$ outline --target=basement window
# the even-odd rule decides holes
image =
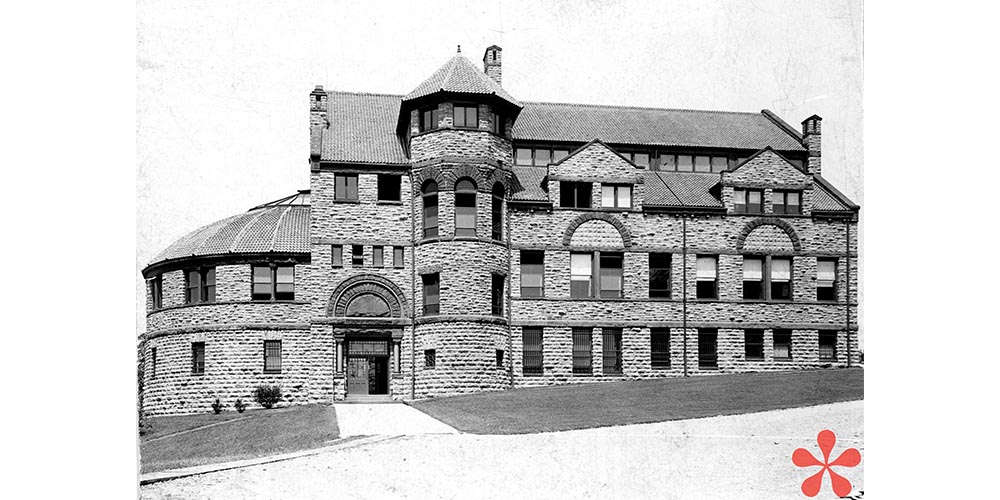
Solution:
[[[764,331],[760,329],[749,329],[744,330],[745,344],[745,360],[764,360],[764,347],[763,345]]]
[[[773,332],[773,358],[779,360],[791,360],[792,356],[791,345],[792,347],[792,334],[791,330],[775,329]]]

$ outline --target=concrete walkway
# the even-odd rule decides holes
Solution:
[[[458,430],[428,415],[405,404],[334,404],[341,437],[384,435],[458,434]]]

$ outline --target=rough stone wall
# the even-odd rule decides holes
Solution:
[[[507,166],[511,164],[512,152],[510,142],[504,138],[486,130],[473,130],[445,128],[422,133],[411,138],[411,161],[416,163],[447,158],[486,158],[504,161]]]
[[[550,180],[593,180],[598,182],[635,184],[641,181],[639,171],[629,162],[603,144],[595,142],[590,144],[582,150],[564,160],[559,164],[550,166],[549,171]]]
[[[500,390],[510,388],[508,367],[509,363],[507,325],[477,321],[450,320],[416,325],[416,397],[421,398],[479,392],[486,390]],[[436,366],[431,369],[424,366],[424,351],[429,349],[436,350]],[[505,350],[504,366],[498,367],[496,363],[496,349]]]

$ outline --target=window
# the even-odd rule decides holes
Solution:
[[[156,378],[157,362],[157,348],[152,346],[151,351],[151,370],[150,378]]]
[[[691,172],[714,172],[716,173],[724,171],[728,168],[729,161],[728,156],[710,155],[700,155],[696,156],[688,155],[681,155],[665,152],[660,152],[659,156],[651,164],[651,170]]]
[[[522,250],[520,253],[521,277],[521,289],[520,293],[521,297],[541,297],[544,293],[544,251]]]
[[[504,350],[500,349],[496,349],[496,367],[499,368],[503,368],[504,366]]]
[[[424,351],[424,369],[434,369],[436,366],[436,349],[429,349]]]
[[[695,156],[694,167],[695,172],[711,172],[711,156]]]
[[[479,127],[478,118],[478,107],[472,106],[454,106],[454,127],[477,128]]]
[[[333,267],[343,267],[343,245],[332,245],[331,248],[332,256],[331,261]]]
[[[502,240],[503,236],[503,204],[505,192],[502,184],[496,183],[493,188],[492,193],[491,219],[492,225],[492,240]]]
[[[619,253],[598,252],[599,256],[599,272],[600,280],[599,284],[600,290],[600,297],[605,298],[621,298],[623,295],[623,254]]]
[[[714,299],[718,298],[717,275],[717,256],[698,256],[696,263],[697,267],[696,274],[696,297],[699,299]]]
[[[491,301],[491,311],[493,316],[503,316],[504,294],[504,288],[505,276],[498,274],[492,274]]]
[[[215,302],[216,274],[215,267],[197,270],[190,270],[186,272],[185,303],[189,304],[201,302]]]
[[[772,193],[773,203],[773,214],[787,214],[796,215],[801,213],[801,193],[792,191],[775,191]]]
[[[671,254],[667,253],[649,253],[649,298],[671,298]]]
[[[764,347],[763,345],[764,331],[759,329],[749,329],[744,330],[745,350],[745,360],[764,360]]]
[[[420,131],[427,131],[437,129],[440,121],[439,116],[439,112],[437,108],[429,108],[421,111],[421,124]]]
[[[791,360],[791,354],[792,332],[789,330],[783,330],[775,329],[773,332],[773,355],[774,359]]]
[[[523,373],[527,375],[530,374],[543,374],[543,328],[539,327],[522,327],[523,347]]]
[[[791,300],[791,258],[771,258],[770,263],[771,300]]]
[[[602,328],[602,347],[603,351],[602,362],[604,374],[622,374],[622,328]]]
[[[764,300],[764,289],[765,291],[763,270],[764,266],[764,258],[758,257],[744,257],[743,262],[743,299],[748,300]]]
[[[258,265],[252,267],[252,300],[256,301],[275,300],[294,300],[294,266],[274,266]]]
[[[404,250],[402,246],[393,247],[393,266],[397,268],[402,268],[404,265]]]
[[[694,160],[693,156],[687,155],[678,155],[676,161],[676,165],[677,171],[686,172],[694,172]]]
[[[424,186],[422,195],[423,203],[423,229],[425,238],[434,237],[438,236],[438,205],[437,184],[433,181],[427,181]]]
[[[571,297],[590,297],[592,289],[592,254],[586,253],[571,253]]]
[[[516,148],[515,153],[515,164],[522,166],[546,166],[553,163],[557,163],[569,155],[569,149],[543,147],[545,148]]]
[[[352,267],[362,267],[364,264],[364,245],[352,245]]]
[[[532,165],[533,150],[529,148],[516,148],[515,159],[515,164],[522,166],[528,166]]]
[[[749,213],[758,214],[763,213],[763,207],[762,202],[763,196],[763,192],[759,190],[734,189],[734,213]]]
[[[602,185],[602,206],[606,208],[631,208],[632,204],[631,197],[632,187],[625,185]]]
[[[728,168],[728,157],[713,156],[711,159],[711,172],[722,172]]]
[[[837,331],[819,331],[819,360],[831,360],[835,361],[837,358]],[[155,349],[154,351],[154,362],[155,360]]]
[[[374,246],[373,249],[373,266],[378,268],[384,267],[384,247],[380,246]]]
[[[656,170],[671,171],[677,170],[676,165],[676,156],[672,154],[665,154],[661,153],[659,157],[657,162],[654,162],[652,166],[652,170]]]
[[[557,163],[565,158],[569,155],[569,149],[553,149],[552,159],[552,163]]]
[[[358,201],[358,178],[356,174],[335,174],[335,184],[334,199],[340,201]]]
[[[192,342],[192,374],[201,374],[205,373],[205,342]]]
[[[281,373],[281,340],[264,340],[264,373]]]
[[[491,127],[491,131],[496,134],[501,135],[505,135],[505,121],[502,115],[494,113],[492,116]]]
[[[573,348],[573,367],[572,372],[575,374],[592,374],[592,328],[572,328]]]
[[[378,174],[377,181],[377,197],[378,201],[401,201],[401,176],[389,174]]]
[[[836,259],[819,259],[817,262],[817,300],[822,301],[834,301],[837,299],[836,286],[836,274],[837,263]]]
[[[591,197],[592,183],[572,182],[564,181],[560,183],[560,206],[566,208],[591,208]]]
[[[711,328],[698,329],[698,366],[702,369],[712,369],[718,367],[717,348],[717,329]]]
[[[422,275],[423,287],[423,305],[424,315],[434,315],[439,314],[439,287],[440,285],[438,273]]]
[[[592,253],[571,253],[571,297],[588,297],[619,298],[623,297],[623,254],[612,252],[596,252]],[[595,271],[599,279],[595,285],[593,278]],[[596,269],[592,266],[597,263]]]
[[[476,186],[470,179],[460,179],[455,186],[455,236],[476,236]]]
[[[162,308],[162,275],[158,274],[150,281],[150,286],[152,302],[152,309],[158,309]]]
[[[534,149],[534,166],[546,166],[552,163],[552,154],[551,150],[547,149]]]
[[[670,369],[670,328],[651,328],[650,341],[651,339],[651,367],[654,369]]]

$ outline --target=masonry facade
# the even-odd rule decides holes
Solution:
[[[315,90],[310,94],[310,189],[201,228],[170,246],[143,271],[149,283],[147,330],[143,337],[146,409],[155,415],[207,411],[216,397],[228,406],[260,384],[281,384],[286,404],[373,398],[414,399],[529,386],[756,371],[834,368],[857,364],[857,206],[822,177],[821,117],[810,116],[797,131],[771,112],[745,113],[521,102],[502,89],[501,48],[487,48],[481,69],[459,53],[407,96]]]

